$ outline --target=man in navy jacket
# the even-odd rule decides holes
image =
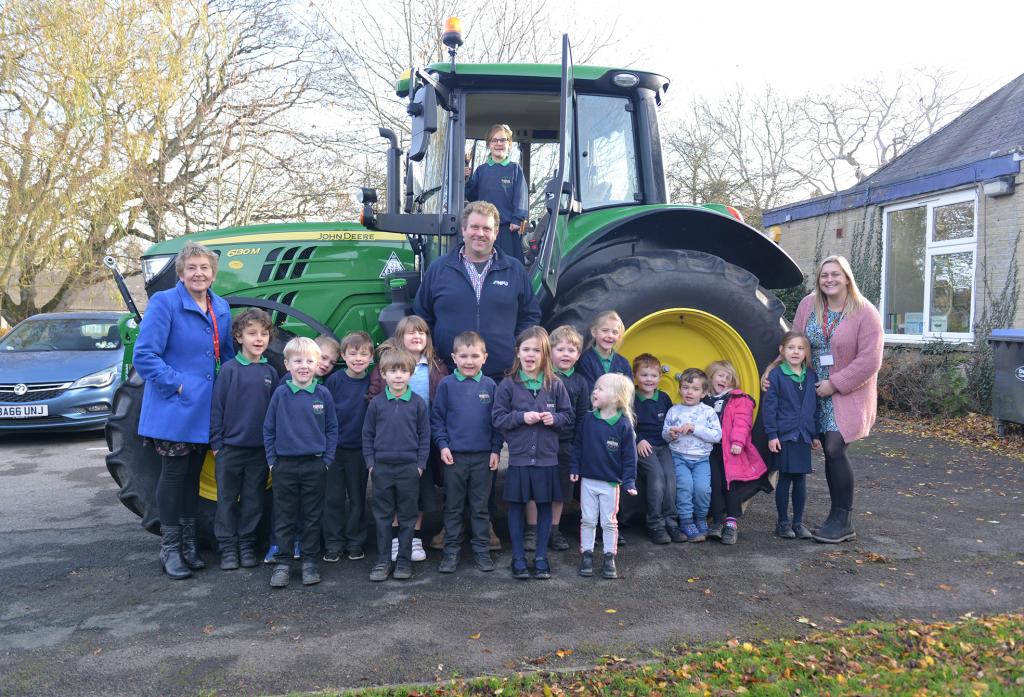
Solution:
[[[488,349],[488,358],[483,370],[484,374],[499,383],[513,363],[515,352],[515,337],[526,328],[540,324],[540,310],[526,271],[522,264],[494,247],[498,229],[499,213],[492,204],[480,200],[467,204],[462,214],[463,245],[433,262],[426,271],[413,305],[415,313],[425,319],[431,328],[435,350],[447,361],[450,371],[453,367],[451,356],[453,337],[469,329],[483,336]]]

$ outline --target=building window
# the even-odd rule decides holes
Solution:
[[[883,231],[882,314],[887,339],[968,341],[973,339],[973,295],[977,242],[976,197],[974,191],[966,191],[884,208]]]

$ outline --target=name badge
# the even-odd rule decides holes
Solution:
[[[820,366],[825,367],[830,367],[834,365],[834,359],[833,355],[829,354],[824,354],[819,357],[819,362]]]

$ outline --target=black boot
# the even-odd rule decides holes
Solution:
[[[611,553],[604,553],[602,573],[603,578],[608,579],[614,579],[618,578],[616,566],[616,556]]]
[[[823,522],[818,526],[812,529],[812,533],[816,533],[820,529],[824,528],[832,524],[836,516],[836,507],[831,504],[829,512],[827,516]]]
[[[163,571],[169,578],[177,580],[189,578],[192,574],[181,555],[181,526],[162,526],[161,531],[162,537],[160,553],[160,559]]]
[[[206,568],[206,563],[199,555],[196,540],[196,522],[194,518],[181,518],[182,555],[186,563],[191,570],[200,570]]]
[[[585,551],[582,552],[580,564],[578,571],[579,576],[589,577],[593,575],[594,568],[593,567],[593,551]]]
[[[835,508],[833,518],[813,533],[813,539],[817,542],[835,544],[856,538],[856,534],[852,525],[852,511],[849,509]]]

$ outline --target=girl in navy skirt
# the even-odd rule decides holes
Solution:
[[[524,330],[516,339],[516,357],[511,369],[496,391],[492,415],[493,426],[501,431],[510,451],[503,495],[509,507],[508,515],[510,538],[513,552],[512,573],[516,579],[528,579],[530,575],[526,562],[523,542],[526,502],[536,501],[538,514],[536,555],[534,563],[534,578],[550,579],[550,566],[546,554],[551,527],[551,502],[561,499],[558,468],[559,434],[563,428],[573,428],[574,416],[569,396],[564,386],[552,373],[548,333],[537,325]]]
[[[811,539],[811,533],[802,522],[806,495],[806,474],[811,472],[811,449],[821,448],[817,438],[815,385],[818,378],[810,366],[810,345],[807,337],[799,331],[789,331],[783,337],[779,347],[782,362],[769,373],[769,388],[765,393],[762,405],[764,428],[769,439],[768,448],[773,454],[771,468],[779,472],[776,496],[778,519],[776,533],[780,538]],[[791,523],[788,514],[790,489],[792,493],[793,518]]]

